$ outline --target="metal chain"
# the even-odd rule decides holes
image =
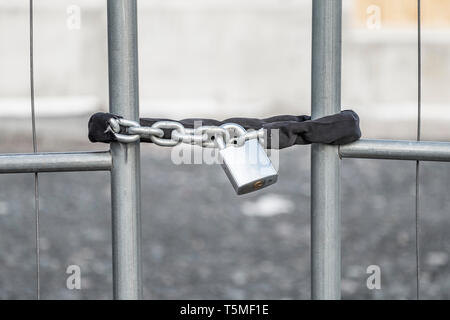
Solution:
[[[253,139],[257,139],[264,144],[264,129],[260,129],[255,131],[247,131],[240,125],[233,123],[227,123],[220,126],[201,126],[194,128],[185,128],[181,123],[174,121],[159,121],[154,123],[151,127],[141,126],[138,122],[120,118],[110,118],[108,127],[105,132],[111,132],[118,141],[124,143],[130,143],[138,141],[142,137],[150,138],[153,143],[160,146],[174,146],[182,143],[201,146],[207,148],[220,148],[229,145],[234,145],[241,146],[247,141]],[[170,138],[164,138],[164,129],[172,129]]]

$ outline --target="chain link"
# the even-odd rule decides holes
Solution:
[[[207,148],[222,148],[228,145],[234,145],[241,146],[247,141],[253,139],[257,139],[262,143],[264,138],[264,130],[260,129],[256,131],[246,131],[242,126],[232,123],[227,123],[220,126],[202,126],[195,128],[185,128],[181,123],[174,121],[160,121],[156,122],[150,127],[146,126],[142,126],[136,121],[119,118],[111,118],[108,122],[108,127],[105,132],[111,132],[119,143],[132,143],[137,141],[142,137],[150,138],[153,143],[160,146],[174,146],[182,143],[201,146]],[[164,129],[172,129],[170,138],[164,138]]]

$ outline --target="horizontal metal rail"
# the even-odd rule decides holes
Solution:
[[[111,155],[109,151],[101,152],[73,152],[61,153],[57,152],[29,154],[0,154],[0,174],[13,173],[52,172],[83,171],[109,171],[112,167]],[[399,140],[375,140],[361,139],[359,141],[339,147],[339,155],[343,158],[391,159],[450,162],[450,142],[415,141]]]
[[[109,151],[102,152],[85,152],[55,153],[18,154],[0,154],[0,174],[15,173],[50,172],[86,171],[107,171],[111,170],[112,164],[111,155]]]
[[[426,161],[431,161],[450,162],[450,142],[413,141],[399,140],[370,140],[362,139],[358,141],[350,144],[340,146],[339,153],[342,158],[356,158],[379,159],[413,160]]]

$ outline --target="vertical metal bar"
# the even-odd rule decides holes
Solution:
[[[140,247],[140,153],[139,142],[126,144],[116,142],[111,144],[112,163],[111,180],[113,247],[113,271],[114,299],[138,299],[142,298]],[[131,120],[139,121],[138,80],[137,25],[137,5],[136,0],[108,0],[107,4],[108,20],[109,89],[110,112]]]
[[[415,233],[416,261],[416,299],[420,301],[420,161],[418,160],[416,161],[415,192]],[[417,15],[418,53],[418,102],[417,133],[417,141],[421,141],[421,117],[422,83],[422,60],[421,37],[421,1],[417,0]]]
[[[340,299],[341,262],[340,251],[340,163],[337,146],[313,144],[311,151],[311,253],[312,299]],[[340,111],[341,59],[341,26],[342,4],[341,0],[313,0],[312,32],[312,89],[311,106],[313,119],[335,113]]]
[[[35,107],[34,73],[34,11],[33,9],[34,5],[33,0],[29,0],[29,17],[30,39],[30,47],[29,45],[30,53],[30,87],[31,109],[32,135],[33,152],[37,154],[37,139],[36,130]],[[35,239],[36,269],[36,296],[37,300],[40,300],[40,229],[39,216],[40,218],[39,191],[39,177],[37,171],[34,174],[34,189],[35,211]]]

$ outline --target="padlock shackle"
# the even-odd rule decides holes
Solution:
[[[220,127],[227,130],[230,129],[236,129],[234,130],[238,131],[239,136],[245,135],[247,131],[241,125],[234,123],[226,123],[220,126]]]
[[[239,137],[243,136],[246,134],[246,130],[240,125],[235,123],[226,123],[220,126],[220,128],[227,131],[231,129],[235,130]],[[221,136],[217,136],[216,139],[217,145],[220,150],[222,150],[226,148],[228,142],[230,141],[225,141],[223,137]]]
[[[216,139],[217,147],[221,150],[225,149],[226,147],[226,143],[223,138],[222,136],[217,136]]]

